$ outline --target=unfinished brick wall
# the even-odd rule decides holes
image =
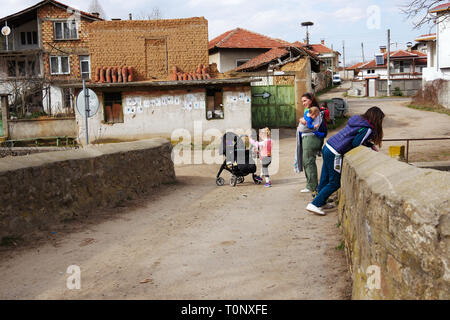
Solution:
[[[304,77],[306,77],[306,69],[307,59],[309,58],[301,58],[293,62],[289,63],[286,64],[281,67],[281,71],[286,71],[286,72],[290,71],[299,72],[299,76]],[[275,77],[274,78],[274,84],[277,85],[294,85],[296,79],[292,76],[277,76]]]
[[[54,40],[54,21],[63,21],[72,17],[72,13],[68,12],[64,9],[48,4],[39,8],[38,7],[37,15],[41,25],[42,44],[44,51],[43,59],[44,63],[44,75],[46,79],[53,80],[78,80],[81,78],[80,69],[80,55],[89,55],[87,25],[93,22],[92,20],[80,17],[81,24],[78,27],[78,40]],[[50,70],[50,56],[70,56],[70,75],[51,75]]]
[[[150,20],[98,21],[88,25],[89,45],[91,56],[91,74],[95,74],[96,67],[131,66],[135,71],[135,81],[152,80],[156,79],[163,80],[168,80],[172,68],[176,66],[184,72],[195,72],[199,64],[209,65],[208,48],[208,21],[202,17],[185,19],[159,20]]]

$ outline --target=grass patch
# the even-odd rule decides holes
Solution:
[[[333,86],[326,88],[322,90],[315,94],[315,96],[316,98],[324,94],[325,94],[331,90],[338,87],[338,85],[333,85]]]
[[[340,245],[339,245],[336,247],[334,248],[337,250],[344,250],[345,246],[344,241],[341,241]]]
[[[409,103],[408,107],[414,109],[425,111],[435,112],[438,113],[445,114],[450,116],[450,109],[448,109],[440,105],[434,105],[430,104],[426,105],[410,104]]]

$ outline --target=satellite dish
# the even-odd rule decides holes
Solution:
[[[1,30],[2,35],[5,36],[9,36],[11,33],[11,31],[10,27],[6,26],[4,26]]]
[[[98,97],[94,91],[90,89],[85,89],[88,91],[89,99],[89,115],[88,113],[89,118],[94,116],[98,111],[99,105],[99,101]],[[85,94],[84,90],[81,90],[77,96],[76,103],[79,114],[84,117],[86,112],[85,99]]]

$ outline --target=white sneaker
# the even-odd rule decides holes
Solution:
[[[320,209],[322,208],[317,207],[311,203],[309,203],[306,208],[306,210],[307,210],[316,214],[324,216],[327,214],[322,210]]]
[[[306,188],[300,191],[302,193],[312,193],[312,191]]]

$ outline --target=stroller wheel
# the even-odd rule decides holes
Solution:
[[[237,183],[237,177],[233,175],[230,179],[230,185],[234,187],[235,187]]]
[[[225,184],[225,180],[221,177],[218,177],[216,180],[217,187],[218,186],[223,186]]]
[[[246,179],[242,176],[241,176],[237,178],[237,182],[238,184],[242,184],[245,180]]]

